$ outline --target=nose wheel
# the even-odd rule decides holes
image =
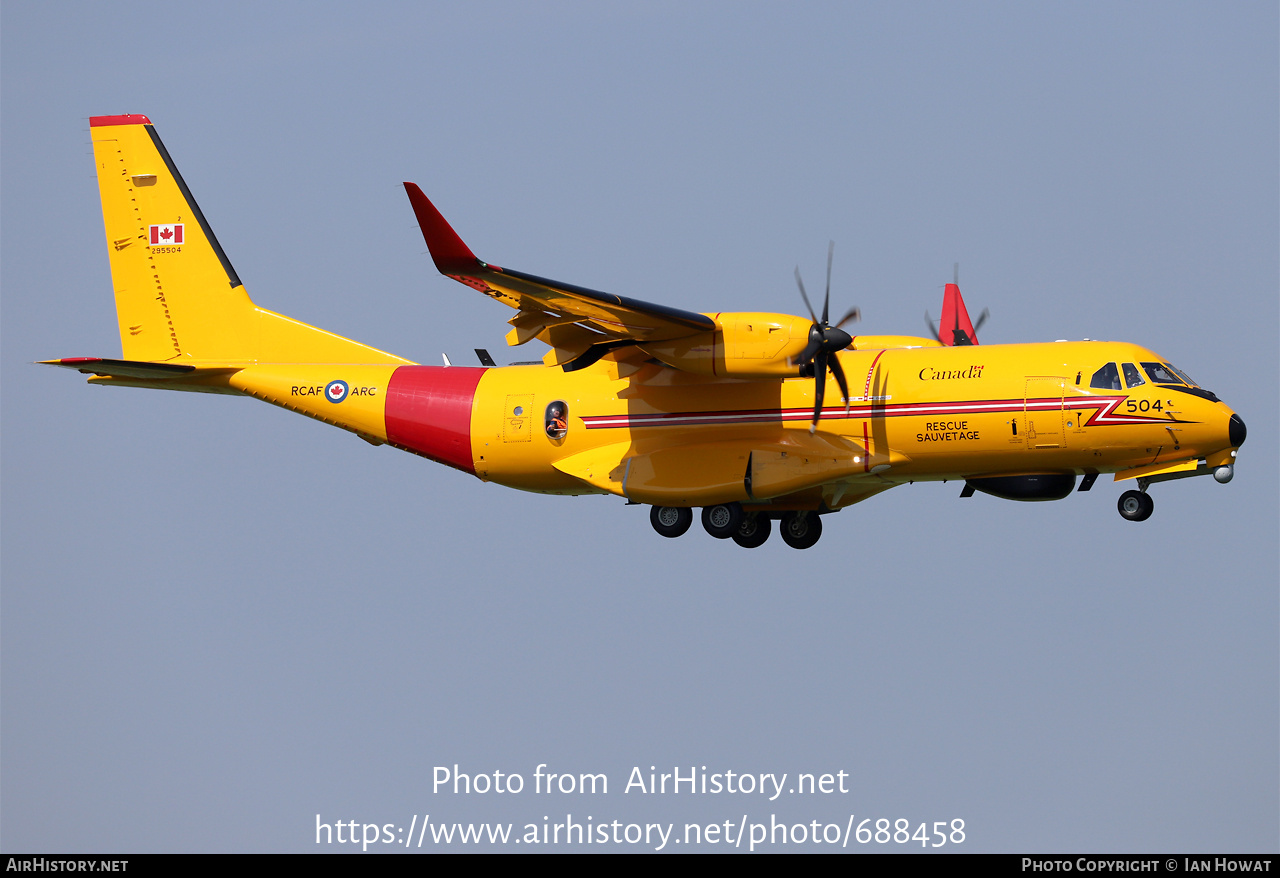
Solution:
[[[1150,495],[1144,492],[1130,490],[1120,496],[1118,503],[1118,511],[1123,518],[1130,521],[1143,521],[1150,517],[1154,509],[1154,502]]]

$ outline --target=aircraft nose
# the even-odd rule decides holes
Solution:
[[[1235,447],[1241,446],[1245,440],[1247,433],[1246,427],[1243,421],[1238,414],[1233,414],[1229,421],[1229,440],[1231,445]]]

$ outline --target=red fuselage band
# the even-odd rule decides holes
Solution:
[[[486,369],[469,367],[405,366],[394,370],[388,385],[385,414],[387,436],[390,443],[472,474],[475,472],[470,439],[471,417],[476,388]]]

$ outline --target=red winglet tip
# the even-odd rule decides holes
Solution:
[[[444,275],[467,274],[475,271],[480,265],[480,261],[461,239],[417,185],[406,181],[404,185],[425,240],[437,269]]]
[[[140,114],[127,114],[123,115],[95,116],[89,118],[91,127],[95,127],[121,125],[152,125],[151,121],[147,116]]]
[[[977,344],[976,334],[971,322],[958,285],[954,283],[947,283],[944,290],[944,299],[939,326],[940,339],[944,345],[951,346],[955,344],[955,330],[957,326],[966,333],[972,344]]]

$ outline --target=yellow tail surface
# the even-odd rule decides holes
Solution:
[[[91,130],[124,360],[230,366],[263,363],[330,363],[405,364],[411,362],[256,306],[248,295],[147,116],[93,116]]]

